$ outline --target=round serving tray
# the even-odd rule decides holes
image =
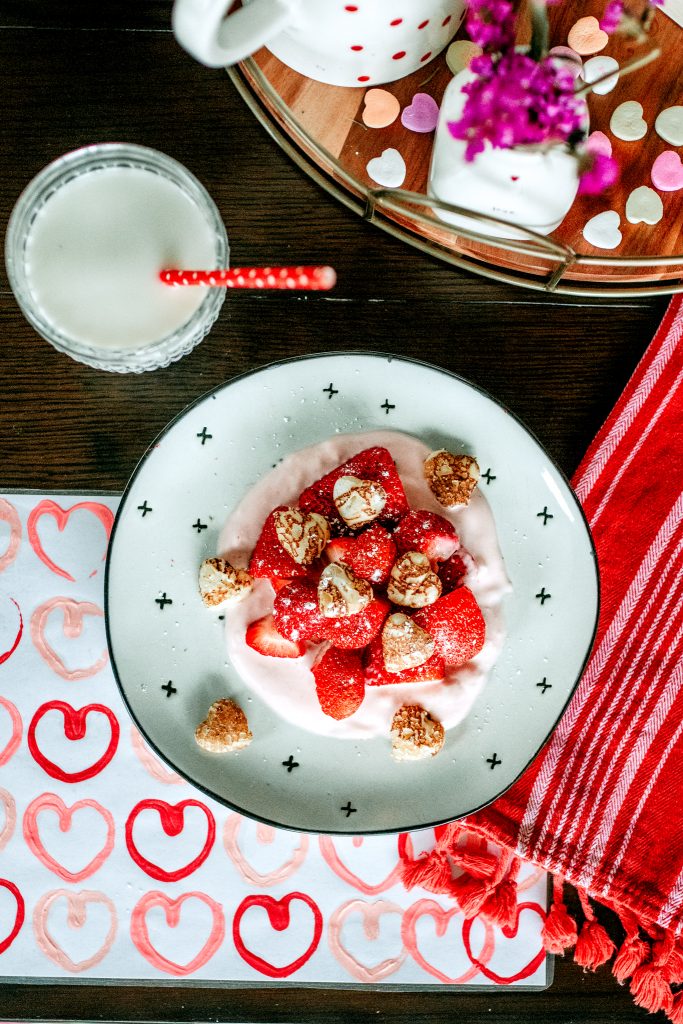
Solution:
[[[589,97],[591,129],[608,133],[622,169],[620,181],[604,196],[579,197],[558,230],[546,238],[531,232],[519,240],[491,238],[491,221],[482,216],[478,233],[449,228],[435,213],[440,205],[426,194],[433,135],[410,132],[398,120],[385,129],[369,129],[362,123],[364,88],[341,88],[315,82],[290,69],[265,49],[228,72],[234,86],[263,126],[295,163],[323,188],[361,216],[417,248],[451,264],[489,278],[540,291],[606,298],[670,294],[683,291],[683,191],[662,194],[665,216],[657,226],[629,224],[624,213],[627,196],[639,185],[650,185],[650,167],[659,153],[672,148],[653,131],[658,111],[680,102],[680,55],[683,50],[683,29],[661,11],[656,14],[649,41],[641,48],[624,37],[612,37],[604,53],[615,57],[621,66],[656,45],[663,54],[647,66],[622,79],[609,95]],[[427,92],[439,102],[452,76],[443,55],[406,78],[385,86],[406,107],[416,92]],[[366,173],[367,162],[387,148],[398,148],[408,166],[404,189],[377,188]],[[631,98],[642,103],[649,133],[639,142],[623,142],[609,133],[610,115],[619,104]],[[617,250],[605,252],[591,246],[583,239],[582,228],[590,218],[608,208],[620,212],[622,241]],[[599,16],[604,5],[591,3],[579,10],[568,2],[551,9],[551,38],[554,45],[565,44],[568,32],[577,17],[592,13]],[[442,203],[441,209],[470,212]]]

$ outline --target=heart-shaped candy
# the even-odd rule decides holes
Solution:
[[[468,40],[455,40],[449,47],[446,53],[446,62],[449,69],[454,76],[469,66],[472,60],[482,53],[481,47]]]
[[[614,249],[622,242],[622,235],[619,229],[620,221],[619,215],[616,211],[608,210],[597,215],[587,222],[583,229],[583,238],[591,245],[603,249]]]
[[[400,104],[397,98],[386,90],[375,88],[367,91],[364,97],[364,108],[362,114],[362,120],[367,127],[380,129],[388,126],[394,122],[400,113]]]
[[[601,154],[611,158],[613,150],[611,141],[607,135],[600,131],[596,130],[589,135],[586,141],[585,146],[588,151],[595,154]]]
[[[548,56],[554,58],[561,66],[570,71],[575,80],[583,76],[583,62],[581,56],[569,46],[555,46],[548,51]]]
[[[611,76],[593,87],[592,92],[597,95],[606,95],[614,89],[618,81],[619,64],[615,59],[609,56],[597,56],[587,60],[583,67],[583,79],[588,83],[596,82],[607,74]],[[613,74],[610,72],[618,72]]]
[[[368,163],[366,169],[369,177],[379,185],[390,188],[399,188],[403,183],[406,176],[406,164],[400,153],[395,148],[388,148],[382,152],[381,156],[371,159]]]
[[[438,124],[439,114],[439,106],[432,96],[425,93],[416,93],[410,105],[405,107],[401,115],[401,123],[409,130],[419,133],[428,133],[434,130]]]
[[[678,105],[667,108],[660,112],[655,121],[655,130],[662,139],[672,145],[677,146],[683,145],[683,106]]]
[[[598,20],[593,16],[587,16],[578,19],[569,32],[568,37],[569,47],[581,55],[588,55],[597,53],[605,48],[609,40],[608,34],[600,28]]]
[[[647,186],[640,186],[631,192],[627,199],[625,211],[627,220],[632,224],[645,223],[651,225],[657,224],[663,218],[663,204],[661,198],[654,190]]]
[[[683,188],[683,165],[679,154],[669,150],[660,154],[654,162],[651,172],[652,181],[656,188],[662,191],[676,191]]]
[[[637,141],[646,135],[648,128],[647,124],[643,118],[643,107],[639,102],[631,100],[619,105],[614,111],[610,120],[610,129],[615,136],[624,141]]]

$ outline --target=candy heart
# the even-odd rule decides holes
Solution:
[[[402,866],[400,859],[396,860],[392,868],[383,880],[374,884],[365,881],[352,871],[342,859],[337,847],[341,844],[348,843],[348,839],[340,838],[334,841],[331,837],[320,835],[318,839],[320,850],[324,859],[333,872],[345,882],[366,895],[376,895],[384,891],[400,881]],[[351,841],[356,848],[363,844],[363,836],[354,836]]]
[[[114,819],[109,811],[94,799],[82,799],[68,808],[59,796],[49,793],[45,793],[33,800],[26,809],[23,821],[24,838],[29,849],[46,867],[66,882],[77,883],[94,874],[108,858],[114,846],[115,832]],[[71,831],[72,846],[82,847],[83,841],[78,839],[72,829],[72,820],[76,811],[85,807],[90,808],[96,811],[104,821],[107,830],[104,845],[81,870],[73,871],[65,867],[45,849],[41,836],[37,819],[40,812],[50,810],[57,814],[61,832]]]
[[[96,891],[71,892],[63,889],[45,893],[38,901],[34,909],[33,920],[36,942],[41,951],[60,967],[73,973],[83,972],[101,962],[112,947],[117,932],[118,920],[115,905],[104,893]],[[100,904],[107,908],[110,920],[108,932],[101,946],[89,958],[76,962],[69,957],[48,929],[48,916],[53,903],[62,897],[67,901],[68,911],[67,922],[70,928],[83,928],[86,922],[88,904]]]
[[[371,159],[368,163],[366,169],[369,176],[373,181],[382,186],[392,188],[398,188],[403,184],[406,174],[406,164],[400,153],[395,148],[388,148],[378,157]]]
[[[393,123],[399,115],[400,109],[400,104],[397,98],[386,90],[374,88],[367,91],[364,97],[364,108],[362,114],[362,120],[367,127],[374,128],[383,128]]]
[[[7,548],[0,558],[0,572],[4,571],[16,558],[21,540],[22,529],[20,518],[15,508],[9,502],[4,499],[0,499],[0,522],[4,521],[8,524],[10,531]]]
[[[662,139],[672,145],[679,146],[683,145],[683,106],[671,106],[660,112],[655,121],[655,130]]]
[[[363,931],[367,940],[377,942],[380,938],[380,920],[384,915],[391,914],[403,915],[402,907],[382,899],[369,904],[359,899],[354,899],[338,907],[329,919],[328,928],[328,941],[331,949],[339,963],[357,980],[366,983],[376,982],[392,974],[399,969],[406,957],[406,951],[402,941],[400,949],[398,953],[370,966],[360,962],[342,943],[342,930],[345,920],[353,913],[361,914],[363,922]]]
[[[568,46],[582,56],[597,53],[605,47],[609,40],[608,34],[600,28],[597,18],[590,16],[579,18],[568,33]]]
[[[401,115],[401,124],[410,130],[419,133],[429,133],[436,128],[439,117],[439,106],[430,95],[423,93],[416,93],[410,105],[405,107]]]
[[[602,131],[594,131],[588,137],[585,144],[585,148],[589,152],[606,156],[611,157],[613,149],[611,141]]]
[[[481,47],[468,40],[457,40],[450,45],[446,53],[446,62],[449,69],[454,76],[469,66],[471,61],[482,53]]]
[[[583,76],[583,63],[580,55],[570,47],[566,46],[555,46],[548,51],[548,57],[554,57],[565,68],[570,71],[575,80]]]
[[[630,193],[627,200],[625,211],[627,220],[632,224],[645,223],[651,225],[657,224],[663,218],[663,204],[659,195],[652,189],[647,186],[640,186]]]
[[[197,891],[185,893],[174,899],[159,891],[150,891],[136,905],[131,913],[130,930],[131,938],[137,949],[154,968],[176,976],[190,975],[206,964],[218,950],[225,936],[225,919],[221,905],[205,894]],[[151,941],[147,925],[146,916],[150,908],[159,907],[163,909],[167,925],[171,928],[177,928],[180,922],[180,913],[182,904],[189,899],[195,899],[205,904],[209,909],[211,916],[211,926],[208,938],[200,950],[187,964],[181,965],[160,954]]]
[[[588,83],[596,82],[609,73],[610,77],[593,88],[592,92],[597,95],[606,95],[614,89],[618,81],[618,74],[610,74],[610,72],[619,72],[619,64],[615,59],[609,56],[597,56],[587,60],[583,67],[583,74],[584,80]]]
[[[583,237],[589,244],[601,249],[614,249],[622,242],[622,235],[619,230],[620,220],[619,214],[615,211],[609,210],[601,213],[589,220],[583,229]]]
[[[200,867],[209,856],[215,840],[215,818],[209,809],[198,800],[188,799],[173,805],[162,800],[150,798],[140,801],[131,811],[126,822],[125,831],[125,841],[129,854],[136,864],[147,874],[157,880],[166,882],[177,881],[187,877]],[[158,813],[162,828],[166,836],[173,838],[179,837],[185,828],[184,811],[189,806],[198,808],[206,818],[207,825],[206,838],[200,851],[191,861],[174,870],[167,870],[143,856],[138,849],[133,838],[133,829],[137,818],[144,810],[154,810]]]
[[[233,939],[236,950],[247,963],[262,974],[274,978],[284,978],[293,974],[310,959],[318,947],[322,935],[323,919],[320,909],[310,896],[300,892],[292,892],[277,900],[267,895],[257,894],[247,896],[238,907],[233,918]],[[290,926],[290,903],[294,900],[301,901],[309,907],[313,916],[313,935],[309,945],[300,956],[288,964],[279,967],[272,964],[246,947],[240,931],[241,922],[246,912],[255,906],[265,909],[270,924],[274,930],[281,932]]]
[[[289,857],[273,870],[263,873],[258,871],[247,858],[239,845],[238,834],[243,824],[249,829],[254,829],[257,842],[262,845],[268,845],[277,839],[278,845],[285,843],[289,845],[288,840],[290,835],[281,830],[276,831],[272,826],[261,823],[246,822],[240,814],[233,814],[226,821],[223,833],[223,843],[226,851],[238,870],[243,879],[249,883],[262,887],[273,885],[285,880],[296,872],[306,858],[309,847],[309,838],[305,833],[298,836],[298,843]]]
[[[610,129],[616,137],[625,141],[637,141],[646,135],[648,127],[642,116],[643,108],[639,102],[630,100],[620,104],[614,111],[610,120]]]
[[[679,154],[672,151],[665,151],[657,157],[652,167],[651,174],[652,181],[656,188],[662,191],[676,191],[683,188],[683,165]]]

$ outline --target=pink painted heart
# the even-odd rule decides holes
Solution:
[[[113,815],[94,799],[82,799],[67,807],[59,796],[51,793],[45,793],[33,800],[26,809],[23,821],[23,832],[26,843],[31,852],[50,870],[60,877],[63,881],[77,883],[91,876],[99,869],[109,856],[114,846],[115,828]],[[75,871],[67,869],[46,850],[40,835],[38,820],[38,815],[43,811],[48,810],[57,814],[61,832],[65,833],[72,830],[73,816],[80,808],[90,808],[96,811],[104,820],[107,832],[104,845],[81,870]],[[87,839],[79,841],[74,829],[73,843],[77,845],[87,844]]]
[[[448,934],[449,925],[454,918],[459,918],[460,912],[459,907],[452,907],[446,910],[433,900],[423,899],[416,902],[404,912],[402,924],[402,937],[405,948],[421,968],[445,984],[464,984],[480,973],[480,967],[474,964],[457,977],[450,976],[427,960],[418,946],[417,923],[421,917],[428,916],[433,918],[437,940],[446,938],[449,944],[448,949],[452,950],[453,938],[453,930]],[[485,929],[485,942],[478,958],[480,962],[486,964],[494,951],[495,945],[493,928],[489,922],[482,922]],[[457,944],[462,940],[458,930]],[[430,946],[435,949],[434,938]],[[452,951],[448,958],[452,960]]]
[[[487,966],[481,955],[477,956],[473,955],[471,945],[471,932],[474,921],[479,918],[471,918],[463,921],[462,936],[468,958],[490,980],[501,985],[508,985],[531,976],[541,965],[545,961],[546,953],[539,936],[540,949],[529,961],[524,960],[528,956],[527,943],[520,943],[523,963],[519,969],[508,975],[503,975],[494,970],[495,965],[491,962],[495,956],[495,950],[489,962],[492,966]],[[540,904],[527,902],[518,904],[515,923],[513,926],[505,926],[501,928],[502,935],[505,939],[514,940],[518,935],[520,917],[523,912],[531,912],[540,918],[541,922],[545,921],[546,915]],[[499,938],[495,946],[499,947],[503,945]]]
[[[207,963],[214,955],[222,943],[225,933],[225,921],[222,906],[204,893],[195,891],[185,893],[174,899],[159,891],[152,891],[144,895],[134,908],[131,914],[130,928],[131,938],[138,950],[153,967],[178,977],[192,974]],[[182,906],[188,899],[197,899],[209,908],[212,922],[208,937],[199,952],[186,964],[180,964],[162,955],[155,947],[150,937],[146,917],[149,910],[154,907],[159,907],[163,910],[168,927],[176,929],[180,924],[180,914]]]
[[[409,130],[419,133],[430,133],[437,127],[439,116],[439,106],[430,95],[423,93],[416,93],[413,97],[411,104],[403,109],[401,116],[401,123]]]
[[[16,558],[21,540],[22,528],[20,518],[14,506],[5,499],[0,499],[0,520],[8,523],[10,533],[7,546],[4,553],[0,557],[0,572],[4,571]]]
[[[79,973],[89,969],[102,961],[113,945],[118,926],[117,912],[113,902],[103,892],[84,890],[76,893],[61,889],[44,894],[38,901],[34,909],[33,920],[34,935],[39,949],[58,966],[72,973]],[[102,904],[108,911],[110,922],[108,931],[102,944],[88,957],[80,961],[74,961],[64,950],[49,928],[48,921],[50,910],[54,903],[61,898],[66,899],[68,907],[67,923],[71,929],[80,929],[86,925],[88,905]]]
[[[387,876],[381,881],[377,883],[370,883],[363,880],[347,866],[341,858],[334,841],[331,837],[320,835],[318,839],[320,850],[327,864],[338,877],[366,895],[376,895],[386,890],[400,880],[401,874],[401,863],[398,857],[395,864]],[[353,838],[353,846],[360,847],[363,842],[363,836],[357,836]]]
[[[12,616],[11,612],[9,617],[6,621],[8,625],[9,632],[5,640],[0,639],[0,646],[6,649],[0,651],[0,664],[4,663],[13,655],[21,640],[23,633],[23,618],[20,607],[14,598],[7,598],[15,608],[14,617],[17,619],[15,624],[11,622]],[[3,634],[6,632],[3,627]]]
[[[31,617],[30,628],[32,640],[37,651],[54,672],[66,680],[75,681],[93,677],[108,663],[108,653],[105,649],[100,658],[88,666],[70,670],[49,643],[45,634],[49,617],[55,611],[63,611],[63,634],[68,639],[76,639],[82,634],[85,615],[89,615],[104,618],[104,613],[99,606],[91,602],[80,602],[68,597],[54,597],[37,607]]]
[[[146,745],[142,737],[136,728],[132,725],[130,735],[132,748],[142,766],[156,781],[168,785],[186,784],[182,777],[164,766],[152,753]]]
[[[233,940],[236,950],[247,963],[262,974],[272,978],[283,978],[291,976],[312,957],[319,945],[323,927],[323,918],[319,908],[311,897],[301,892],[290,892],[278,900],[263,894],[254,894],[246,897],[237,908],[233,920]],[[240,928],[243,917],[253,906],[265,909],[271,928],[282,933],[290,927],[290,905],[294,900],[304,902],[310,909],[313,916],[313,936],[307,948],[291,962],[283,966],[277,966],[247,947],[242,937]]]
[[[0,768],[8,763],[20,745],[23,732],[23,724],[21,716],[18,710],[14,704],[6,698],[0,696],[0,707],[4,707],[10,718],[12,732],[4,748],[0,749]]]
[[[25,903],[22,895],[17,886],[12,882],[6,879],[0,878],[0,888],[4,888],[8,890],[14,898],[16,905],[15,915],[14,920],[9,930],[0,939],[0,955],[4,953],[13,943],[20,931],[23,925],[25,917]]]
[[[0,831],[0,851],[7,845],[13,835],[16,823],[16,804],[12,795],[6,790],[0,787],[0,802],[4,811],[4,822]]]
[[[80,502],[67,509],[63,509],[55,502],[49,499],[43,499],[30,513],[27,523],[27,531],[30,544],[38,557],[51,571],[72,582],[76,582],[73,575],[53,561],[45,551],[38,533],[38,522],[42,516],[49,515],[55,518],[59,532],[63,532],[71,515],[78,510],[85,510],[93,514],[103,525],[108,543],[114,520],[114,513],[104,504],[90,501]],[[106,543],[102,561],[106,558]],[[90,575],[96,575],[96,568]]]
[[[660,154],[653,163],[651,174],[652,181],[656,188],[662,191],[677,191],[683,187],[683,164],[678,153],[668,150]]]
[[[280,866],[269,872],[260,872],[253,866],[240,848],[238,835],[244,819],[238,814],[233,814],[226,821],[223,834],[223,841],[226,851],[246,882],[266,887],[288,879],[297,871],[307,856],[309,845],[308,835],[303,834],[299,836],[299,842],[290,855]],[[256,823],[256,838],[262,845],[269,845],[276,837],[275,829],[262,823]],[[284,833],[280,833],[279,838],[284,837]]]
[[[350,915],[357,913],[361,915],[365,937],[370,943],[380,939],[380,921],[383,916],[394,914],[403,915],[403,909],[396,904],[380,899],[370,904],[360,899],[354,899],[338,907],[329,919],[328,928],[328,943],[337,960],[348,972],[351,976],[364,983],[376,982],[396,972],[405,960],[407,955],[402,940],[400,950],[395,956],[386,958],[378,963],[370,966],[361,962],[357,957],[352,955],[342,941],[343,924]]]

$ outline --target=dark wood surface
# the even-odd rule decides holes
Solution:
[[[121,489],[154,435],[188,402],[235,374],[284,356],[342,348],[380,350],[415,355],[461,374],[500,398],[531,427],[566,473],[570,475],[622,389],[663,315],[666,299],[583,304],[508,288],[451,270],[365,224],[321,192],[283,156],[243,106],[223,72],[201,68],[180,50],[169,31],[170,4],[159,0],[128,0],[110,4],[37,0],[0,1],[0,222],[4,226],[22,187],[45,163],[72,148],[95,141],[130,141],[157,147],[182,161],[202,180],[219,206],[230,236],[233,263],[332,262],[340,282],[331,295],[230,294],[211,334],[194,353],[168,369],[138,376],[109,375],[83,367],[51,349],[23,320],[0,270],[0,488]],[[0,1019],[349,1022],[370,1021],[423,1022],[458,1018],[472,1024],[503,1022],[635,1022],[647,1019],[607,970],[585,975],[570,961],[558,960],[553,985],[546,993],[406,993],[285,989],[274,991],[172,987],[163,989],[74,985],[0,986]]]

